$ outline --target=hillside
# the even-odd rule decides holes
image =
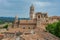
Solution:
[[[0,24],[2,24],[6,22],[13,22],[15,18],[13,17],[0,17]],[[23,19],[29,20],[29,18],[18,18],[18,20],[25,20]]]

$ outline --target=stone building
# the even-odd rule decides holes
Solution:
[[[46,24],[56,22],[60,19],[59,17],[54,17],[56,16],[52,17],[48,17],[48,13],[36,12],[35,14],[34,7],[35,6],[31,5],[30,10],[30,19],[28,20],[18,20],[18,16],[16,16],[13,24],[12,28],[16,28],[27,29],[33,29],[37,27],[44,29],[45,29]]]
[[[18,16],[16,16],[14,22],[13,21],[12,26],[8,29],[9,30],[3,33],[4,35],[5,33],[5,37],[8,37],[12,40],[18,35],[15,34],[18,33],[20,34],[18,36],[22,38],[22,40],[60,40],[59,38],[53,35],[48,32],[45,31],[45,26],[49,23],[59,22],[57,21],[60,20],[60,17],[56,16],[49,17],[48,14],[49,13],[36,12],[35,14],[34,7],[35,6],[31,5],[30,10],[30,19],[28,20],[23,19],[25,20],[18,20]],[[20,35],[21,32],[23,34]],[[13,39],[11,39],[11,35],[12,37]],[[18,37],[18,39],[19,39],[19,38]],[[7,40],[8,40],[8,39],[7,38]]]

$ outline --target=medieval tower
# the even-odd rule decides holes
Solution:
[[[33,3],[30,8],[30,19],[34,19],[34,15],[35,17],[34,12],[34,8]]]
[[[18,16],[15,16],[14,23],[13,21],[13,26],[11,27],[17,28],[18,24]]]

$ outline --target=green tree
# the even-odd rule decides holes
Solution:
[[[58,22],[54,22],[56,23],[49,24],[46,26],[46,30],[51,33],[58,37],[60,37],[60,21]]]
[[[54,30],[55,31],[55,35],[59,37],[60,37],[60,21],[59,21],[56,26]]]
[[[3,27],[3,28],[8,29],[8,24]]]
[[[0,24],[4,24],[5,23],[1,20],[0,19]]]

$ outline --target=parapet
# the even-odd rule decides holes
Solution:
[[[20,24],[36,24],[36,21],[32,20],[20,20]]]

